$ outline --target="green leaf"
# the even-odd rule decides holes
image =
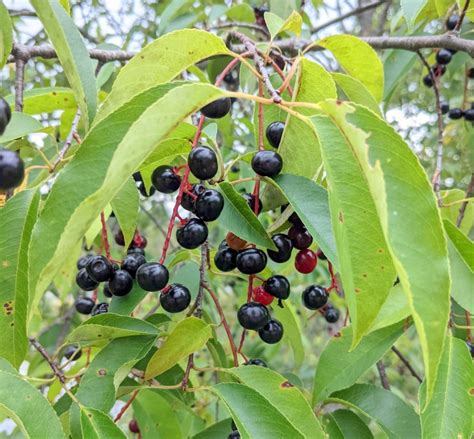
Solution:
[[[171,80],[188,67],[206,58],[217,55],[226,55],[230,54],[222,39],[208,32],[194,29],[183,29],[164,35],[148,45],[135,56],[121,70],[116,78],[111,92],[103,104],[97,118],[96,123],[103,119],[133,97],[147,89]]]
[[[369,439],[374,438],[370,430],[362,419],[354,413],[345,409],[340,409],[324,416],[326,421],[325,430],[331,439],[342,439],[346,438]]]
[[[407,297],[404,293],[400,284],[397,284],[391,289],[387,298],[379,312],[370,330],[371,332],[394,324],[406,319],[410,316],[411,312]]]
[[[87,127],[94,117],[96,112],[97,102],[97,96],[95,76],[93,65],[86,47],[78,29],[74,23],[73,19],[69,16],[62,5],[56,0],[50,0],[46,2],[41,0],[32,0],[31,2],[49,37],[56,51],[69,83],[73,90],[85,124]]]
[[[450,281],[446,242],[436,201],[429,181],[416,156],[396,132],[389,125],[365,108],[352,104],[329,102],[325,106],[325,110],[332,116],[350,143],[353,155],[365,175],[378,212],[386,239],[404,291],[407,296],[422,348],[428,392],[428,400],[430,399],[438,366],[443,348],[444,336],[448,320]]]
[[[313,395],[313,405],[323,400],[328,396],[335,391],[349,387],[356,382],[358,378],[380,359],[390,348],[400,336],[403,332],[403,323],[398,323],[394,325],[381,329],[366,335],[355,349],[351,350],[352,336],[352,326],[342,329],[339,336],[332,337],[321,354],[317,367],[314,380]]]
[[[288,438],[294,439],[305,438],[296,427],[291,424],[279,410],[282,407],[276,407],[255,390],[243,384],[229,383],[224,383],[213,386],[213,390],[226,406],[231,414],[237,426],[242,439],[273,437]]]
[[[256,245],[271,249],[275,249],[274,244],[265,229],[250,208],[247,202],[234,188],[229,182],[220,182],[219,187],[225,201],[224,208],[219,218],[219,223],[227,230],[231,231],[239,237]]]
[[[31,309],[35,309],[39,299],[68,255],[70,248],[80,241],[84,234],[101,211],[114,197],[132,174],[164,138],[187,116],[211,101],[221,96],[223,92],[210,85],[173,83],[156,87],[143,93],[99,123],[90,131],[74,156],[58,176],[44,205],[43,209],[34,229],[29,256],[38,262],[30,270],[31,285],[36,285],[36,293],[31,295]],[[176,102],[180,102],[179,111],[170,111]]]
[[[31,116],[26,114],[17,112],[13,112],[11,120],[2,136],[0,136],[0,144],[5,144],[14,140],[25,136],[32,133],[42,130],[43,128],[42,124]]]
[[[238,380],[256,392],[262,397],[285,418],[285,421],[291,425],[302,437],[311,438],[323,438],[324,436],[319,422],[310,406],[301,391],[296,387],[289,383],[287,379],[268,368],[264,368],[256,366],[242,366],[242,367],[231,369],[230,373],[238,378]],[[255,419],[260,419],[261,412],[253,412],[249,407],[247,415],[253,415]]]
[[[373,419],[383,429],[390,439],[420,438],[421,434],[420,419],[411,406],[407,404],[394,394],[384,389],[368,384],[355,384],[350,388],[334,393],[328,401],[339,403],[346,405]]]
[[[361,82],[368,89],[378,103],[382,99],[384,87],[383,65],[373,48],[366,43],[355,36],[349,35],[334,35],[317,42],[317,45],[325,48],[331,51],[339,64],[347,73]]]
[[[290,31],[299,36],[301,35],[301,30],[303,22],[300,14],[293,10],[286,20],[284,20],[277,15],[271,12],[265,12],[264,15],[265,22],[271,35],[271,41],[280,33]]]
[[[415,52],[407,51],[399,49],[394,49],[386,51],[383,64],[384,68],[384,76],[385,80],[384,85],[384,96],[383,98],[386,106],[398,85],[403,83],[403,80],[410,71],[413,65],[418,59],[418,58]]]
[[[129,178],[111,202],[112,208],[117,220],[124,237],[125,245],[127,248],[133,239],[136,229],[138,218],[140,198],[137,188],[133,179]]]
[[[333,264],[337,268],[339,265],[337,257],[336,245],[332,228],[329,208],[328,195],[326,189],[314,182],[306,178],[294,175],[284,174],[279,174],[274,180],[302,221],[308,229],[326,256]]]
[[[4,66],[12,48],[13,39],[12,35],[13,31],[11,22],[8,10],[5,6],[2,0],[0,0],[0,69]]]
[[[401,0],[400,3],[401,8],[409,29],[413,29],[416,20],[418,16],[423,9],[427,4],[429,0]]]
[[[158,351],[153,356],[148,364],[145,375],[146,379],[152,378],[168,370],[190,354],[201,349],[212,335],[212,329],[210,325],[201,320],[194,317],[188,317],[177,324]]]
[[[319,139],[329,187],[329,200],[333,230],[335,236],[340,272],[353,327],[353,348],[359,343],[363,335],[367,333],[387,297],[396,276],[384,236],[375,204],[366,179],[359,164],[354,159],[352,139],[346,136],[336,122],[327,117],[315,116],[312,120]]]
[[[0,211],[0,302],[1,306],[0,319],[0,331],[1,335],[0,352],[0,357],[4,357],[17,367],[20,366],[26,354],[28,345],[26,324],[28,297],[28,263],[27,252],[33,226],[36,218],[39,200],[39,193],[34,190],[25,190],[12,197]]]
[[[474,384],[474,366],[465,342],[452,336],[447,337],[431,401],[425,408],[421,415],[423,438],[432,439],[471,437],[472,432],[471,428],[473,395],[469,393]],[[420,400],[420,406],[425,406],[424,396],[426,388],[422,385],[419,392]]]
[[[362,82],[351,76],[340,73],[332,73],[332,76],[337,85],[343,92],[349,100],[362,105],[365,106],[379,115],[381,115],[379,105],[373,96]]]
[[[211,425],[204,430],[194,435],[191,439],[220,439],[224,438],[229,435],[229,433],[232,421],[230,418],[228,418],[215,423]]]
[[[85,408],[81,408],[81,425],[83,437],[89,439],[126,439],[126,436],[114,422],[111,418],[101,411],[91,408]]]
[[[71,88],[63,87],[46,87],[42,88],[33,88],[24,92],[24,102],[23,113],[32,114],[50,113],[57,110],[73,109],[75,114],[75,109],[77,109],[77,104],[75,99],[73,90]],[[11,95],[6,99],[9,104],[14,105],[14,95]]]
[[[65,439],[65,435],[62,429],[59,419],[52,407],[39,391],[19,376],[11,373],[0,370],[0,405],[15,422],[27,438],[35,439],[45,437],[53,439]]]
[[[136,307],[149,293],[140,288],[137,283],[134,283],[133,287],[130,293],[125,296],[114,296],[110,303],[109,312],[122,315],[127,315],[131,313]]]
[[[449,220],[456,225],[459,214],[459,210],[461,206],[461,200],[465,200],[466,196],[464,191],[459,189],[450,189],[452,190],[442,191],[441,194],[442,201],[441,214],[442,218]],[[459,228],[464,234],[469,235],[470,230],[474,225],[474,203],[472,199],[466,205],[463,219]]]
[[[116,338],[136,336],[157,336],[158,332],[155,326],[142,320],[126,316],[110,313],[94,316],[84,322],[73,330],[67,338],[67,343],[78,343],[82,345],[90,345],[107,343]]]

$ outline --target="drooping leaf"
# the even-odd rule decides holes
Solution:
[[[387,298],[379,312],[370,329],[371,332],[394,324],[406,319],[410,316],[411,312],[407,297],[403,291],[400,284],[397,284],[391,289]]]
[[[443,348],[443,342],[448,320],[450,281],[446,242],[436,201],[428,179],[416,156],[394,130],[382,120],[365,108],[352,104],[329,102],[325,105],[325,110],[331,115],[350,143],[354,158],[363,171],[378,212],[389,249],[404,291],[407,296],[422,348],[429,400],[431,396],[437,369]]]
[[[271,12],[265,12],[264,15],[265,22],[267,26],[271,36],[272,41],[279,33],[291,31],[292,32],[300,37],[302,24],[303,24],[301,15],[297,11],[292,11],[290,15],[284,20],[277,15]]]
[[[81,427],[84,438],[93,439],[124,439],[127,437],[114,422],[111,418],[101,411],[91,408],[85,408],[81,408]]]
[[[26,324],[28,297],[28,263],[27,252],[33,226],[36,218],[39,200],[39,193],[34,190],[26,190],[14,195],[0,211],[0,302],[1,306],[0,319],[0,331],[1,335],[0,350],[0,357],[4,357],[18,368],[26,355],[28,345]]]
[[[43,128],[42,124],[38,121],[29,115],[17,112],[13,112],[11,120],[2,136],[0,136],[0,144],[5,144],[14,140],[25,136],[32,133],[42,130]]]
[[[134,236],[136,229],[138,219],[140,196],[133,179],[129,178],[117,194],[111,201],[111,205],[114,213],[124,237],[125,246],[128,247]]]
[[[331,74],[337,85],[343,92],[349,100],[365,106],[376,113],[380,115],[380,108],[373,96],[362,82],[352,76],[336,72]]]
[[[145,375],[146,379],[152,378],[168,370],[190,354],[202,348],[211,336],[212,332],[211,326],[203,321],[194,317],[189,317],[178,323],[178,324],[169,335],[161,347],[153,356],[148,364]]]
[[[76,99],[86,126],[92,121],[96,113],[97,101],[97,95],[95,78],[93,65],[88,52],[81,35],[73,20],[67,13],[61,4],[56,0],[50,0],[46,2],[39,0],[32,0],[31,2],[47,33],[56,51],[69,83],[75,94]]]
[[[365,422],[357,415],[353,412],[345,409],[340,409],[324,416],[326,422],[325,425],[325,430],[331,439],[343,439],[347,438],[368,439],[372,439],[373,437],[372,433]]]
[[[332,337],[320,356],[315,375],[313,391],[313,405],[323,400],[328,396],[335,391],[349,387],[356,382],[358,378],[380,359],[384,354],[395,342],[403,332],[403,322],[391,326],[377,330],[364,337],[355,349],[350,350],[352,341],[352,327],[346,327],[340,332],[340,336]]]
[[[385,105],[388,103],[398,85],[403,83],[403,80],[409,72],[412,66],[417,60],[418,58],[415,52],[407,51],[399,49],[393,49],[386,52],[383,63],[384,71],[384,96],[383,96]]]
[[[12,48],[13,39],[12,32],[13,32],[10,17],[8,11],[3,2],[0,0],[0,69],[4,66]]]

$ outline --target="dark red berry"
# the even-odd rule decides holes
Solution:
[[[181,177],[174,172],[173,168],[169,166],[164,165],[160,166],[154,170],[151,177],[151,181],[154,187],[160,192],[169,194],[174,192],[179,189],[181,182]]]
[[[243,193],[242,196],[247,202],[251,210],[257,215],[261,212],[263,208],[263,204],[261,199],[259,197],[258,200],[258,207],[256,205],[256,196],[253,194],[247,193]],[[256,206],[257,207],[257,211],[256,208]]]
[[[450,15],[446,22],[446,28],[449,30],[454,30],[459,20],[459,16],[457,15]]]
[[[109,289],[111,293],[115,296],[124,296],[130,293],[133,287],[133,279],[131,275],[127,271],[123,270],[116,270],[113,274],[109,282]]]
[[[139,267],[136,273],[136,278],[137,282],[142,289],[146,291],[158,291],[162,289],[167,285],[169,278],[169,273],[167,269],[164,265],[154,262],[156,263],[145,263]]]
[[[260,286],[253,288],[252,295],[252,300],[266,306],[271,304],[275,298],[264,289],[263,285],[260,285]]]
[[[121,265],[121,268],[126,271],[134,278],[139,267],[147,262],[144,256],[139,253],[131,253],[126,256],[123,261]]]
[[[76,276],[76,284],[82,289],[86,291],[91,291],[95,289],[100,284],[90,277],[86,270],[86,268],[81,268],[78,272]]]
[[[105,284],[104,282],[103,293],[106,298],[111,298],[113,296],[111,292],[107,281]]]
[[[189,305],[191,301],[191,295],[189,289],[184,286],[180,284],[172,284],[169,290],[165,293],[162,292],[160,296],[160,303],[164,310],[171,313],[177,313],[185,310]]]
[[[474,109],[469,109],[464,112],[464,119],[467,121],[474,121]]]
[[[449,104],[446,102],[441,102],[440,105],[440,109],[442,113],[443,114],[447,114],[449,111]]]
[[[76,300],[75,305],[75,309],[81,314],[87,315],[91,313],[95,303],[91,298],[87,297],[80,297]]]
[[[436,57],[436,59],[439,64],[444,65],[448,64],[451,60],[452,58],[452,54],[449,50],[445,49],[441,49],[437,52]]]
[[[261,175],[259,176],[273,177],[277,175],[281,172],[283,165],[283,161],[281,156],[275,151],[264,150],[262,151],[258,151],[253,157],[251,163],[252,168],[256,174]]]
[[[85,255],[81,257],[80,257],[77,262],[77,269],[79,270],[86,267],[93,255]]]
[[[251,365],[263,367],[268,367],[266,363],[262,360],[257,358],[253,359],[249,359],[246,363],[245,361],[244,365],[249,366]]]
[[[316,255],[312,250],[308,249],[304,249],[299,251],[295,258],[295,267],[298,272],[305,274],[311,273],[316,267],[317,263],[317,259]]]
[[[318,249],[317,254],[317,258],[321,260],[327,260],[327,258],[325,254],[323,253],[321,249]]]
[[[193,249],[198,247],[203,244],[206,240],[208,236],[208,229],[206,224],[201,220],[196,218],[192,218],[183,226],[177,229],[176,233],[176,237],[179,244],[183,247],[187,249]]]
[[[122,230],[119,230],[115,233],[114,238],[114,239],[117,245],[122,246],[126,245],[125,244],[125,239]]]
[[[289,216],[288,220],[291,224],[301,226],[305,226],[299,217],[296,212],[294,212]],[[289,204],[286,204],[281,206],[280,211],[282,213],[288,208]]]
[[[265,343],[269,344],[273,344],[277,343],[282,339],[284,331],[282,325],[279,321],[275,319],[271,319],[265,326],[258,331],[260,337]]]
[[[65,348],[64,353],[64,357],[69,360],[74,361],[76,361],[81,357],[82,353],[81,349],[77,346],[73,345],[70,345]]]
[[[217,173],[218,169],[218,165],[216,153],[210,148],[206,146],[200,146],[193,149],[190,153],[188,157],[188,164],[191,172],[197,179],[204,180],[208,180],[214,177]]]
[[[93,308],[92,312],[92,316],[107,313],[109,309],[109,305],[107,303],[103,302],[98,304]]]
[[[217,190],[209,189],[202,192],[197,198],[195,202],[195,208],[194,213],[202,220],[207,222],[216,220],[219,216],[223,209],[224,205],[224,198]]]
[[[140,429],[136,420],[134,419],[132,419],[129,423],[129,428],[130,432],[137,434],[140,433]]]
[[[234,250],[226,245],[226,247],[220,248],[216,253],[214,258],[214,262],[216,266],[220,271],[227,272],[232,270],[236,268],[237,251]]]
[[[267,259],[266,255],[262,250],[253,248],[248,248],[240,251],[237,256],[236,262],[238,270],[243,273],[249,275],[256,274],[264,270],[267,263]]]
[[[464,115],[464,113],[462,109],[458,108],[454,108],[449,111],[448,116],[450,119],[455,120],[461,119]]]
[[[0,137],[4,132],[7,126],[11,119],[11,110],[9,105],[5,99],[1,97],[0,98]]]
[[[274,275],[269,278],[264,282],[263,286],[266,292],[275,297],[284,300],[288,298],[290,293],[290,284],[286,277],[279,275]]]
[[[112,264],[105,256],[97,255],[90,258],[89,262],[86,267],[87,272],[90,277],[97,282],[103,282],[110,279],[113,272]]]
[[[266,135],[267,139],[271,146],[275,148],[279,147],[285,126],[284,122],[278,121],[276,121],[269,124],[266,129]]]
[[[231,106],[231,101],[229,97],[225,97],[214,101],[208,104],[201,109],[202,114],[209,118],[216,119],[224,117],[225,115],[229,113]]]
[[[0,149],[0,191],[5,191],[13,189],[19,186],[22,182],[24,178],[24,165],[23,161],[16,152],[4,149]]]
[[[272,236],[272,240],[277,248],[277,251],[271,250],[267,250],[267,253],[271,260],[278,263],[282,263],[287,261],[290,259],[293,247],[292,242],[288,235],[284,234],[276,234]]]
[[[331,306],[329,306],[326,310],[324,314],[324,316],[327,322],[330,323],[334,323],[338,321],[339,317],[339,311],[335,308]]]
[[[302,296],[303,305],[307,308],[311,310],[315,310],[321,308],[326,305],[328,299],[328,295],[327,291],[323,286],[317,285],[311,285],[304,290]]]
[[[436,64],[429,70],[431,70],[433,74],[437,77],[442,76],[446,73],[446,65],[440,64]]]
[[[429,74],[423,77],[423,81],[424,85],[428,87],[432,87],[434,83],[432,78]]]
[[[292,242],[294,247],[301,250],[308,248],[312,244],[313,240],[312,236],[305,227],[297,226],[292,226],[289,231],[288,235]]]
[[[265,306],[259,303],[254,302],[250,302],[245,304],[241,306],[238,312],[238,319],[241,326],[246,329],[253,330],[258,330],[265,326],[269,322],[270,316],[268,310]]]
[[[205,186],[201,184],[198,183],[193,185],[190,191],[194,196],[194,197],[184,191],[181,202],[181,206],[188,211],[192,212],[194,213],[196,197],[200,194],[206,190]]]

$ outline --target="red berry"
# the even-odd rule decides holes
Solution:
[[[316,268],[317,262],[317,256],[312,250],[308,249],[304,249],[299,251],[295,258],[295,269],[301,273],[307,274],[312,272]]]
[[[129,423],[129,430],[133,433],[140,433],[140,430],[137,421],[134,419],[132,419]]]
[[[270,305],[273,301],[274,297],[267,292],[265,290],[263,286],[261,285],[262,286],[255,287],[253,290],[253,299],[254,301],[266,306],[266,305]]]

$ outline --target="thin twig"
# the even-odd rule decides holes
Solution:
[[[412,366],[406,357],[394,346],[392,346],[391,350],[395,353],[402,362],[405,365],[412,375],[414,377],[421,383],[422,382],[422,378],[420,376]]]
[[[63,146],[54,162],[53,163],[50,172],[54,172],[57,167],[63,160],[72,144],[72,142],[75,137],[76,130],[80,120],[81,114],[80,110],[78,109],[72,123],[70,131]]]
[[[381,359],[376,364],[382,385],[384,389],[389,390],[390,390],[390,386],[386,373],[385,367]]]
[[[464,217],[467,206],[468,205],[470,196],[474,193],[474,173],[471,174],[471,179],[466,191],[466,199],[462,204],[459,210],[459,213],[456,222],[456,226],[459,228],[461,224]]]
[[[270,36],[268,30],[264,27],[254,23],[244,22],[224,22],[219,24],[213,25],[208,27],[208,30],[214,30],[232,28],[236,27],[237,28],[243,28],[250,29],[262,33],[265,37],[269,38]]]
[[[53,361],[43,346],[33,337],[29,337],[29,340],[32,345],[43,357],[46,360],[54,374],[59,380],[63,386],[67,382],[63,373],[55,361]]]
[[[26,61],[22,58],[18,58],[15,62],[15,111],[19,112],[23,112],[23,105],[24,83],[24,76]]]
[[[466,1],[460,15],[455,27],[453,30],[455,32],[459,32],[468,9],[469,8],[470,0],[466,0]]]
[[[126,404],[124,405],[120,411],[116,416],[114,419],[114,421],[115,423],[119,421],[130,406],[139,393],[139,389],[135,390],[134,390]]]

